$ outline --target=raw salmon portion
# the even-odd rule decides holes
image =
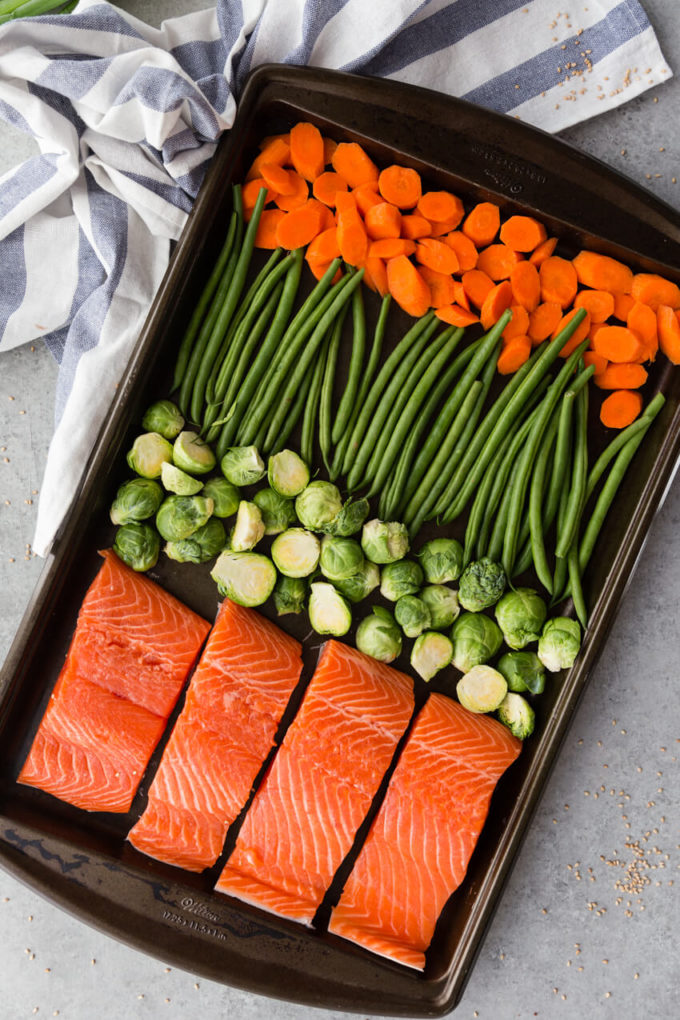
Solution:
[[[366,815],[414,708],[412,679],[346,645],[330,639],[323,647],[319,662],[299,710],[266,777],[247,814],[233,852],[215,888],[274,913],[310,924],[336,871],[352,845],[357,830]]]
[[[291,695],[301,676],[301,644],[254,611],[225,600],[187,693],[185,702],[149,791],[148,807],[127,837],[136,848],[152,857],[196,872],[214,864],[222,850],[227,830],[246,802],[255,779],[273,745],[276,731]]]
[[[329,930],[374,952],[421,971],[439,914],[451,894],[460,885],[487,815],[490,798],[500,776],[517,757],[522,745],[504,726],[488,716],[472,714],[444,695],[432,694],[418,716],[406,742],[382,804],[330,920]]]
[[[138,576],[109,551],[105,551],[103,565],[85,597],[69,652],[18,781],[41,789],[86,810],[123,812],[128,811],[143,773],[163,731],[186,678],[209,629],[209,624],[145,577]],[[125,628],[126,611],[131,625]],[[140,625],[143,611],[147,625]]]

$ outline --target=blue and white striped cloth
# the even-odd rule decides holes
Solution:
[[[0,295],[0,352],[41,336],[60,363],[54,434],[42,489],[34,548],[44,555],[77,488],[81,472],[168,261],[170,242],[179,236],[218,138],[232,124],[240,89],[249,70],[266,61],[308,64],[399,79],[463,97],[553,131],[608,110],[671,77],[651,27],[637,0],[579,0],[558,14],[556,0],[278,0],[217,0],[217,8],[167,21],[157,30],[99,0],[83,0],[72,14],[14,21],[0,27],[0,117],[36,139],[41,153],[0,179],[0,246],[4,279]]]

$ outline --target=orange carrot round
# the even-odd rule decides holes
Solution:
[[[378,179],[378,188],[385,201],[394,205],[400,209],[412,209],[416,207],[421,196],[422,190],[420,175],[414,169],[397,165],[392,165],[380,172]]]
[[[569,357],[582,341],[588,337],[591,325],[588,311],[586,311],[584,317],[570,338],[560,351],[560,357],[565,358]],[[580,309],[574,308],[565,314],[555,328],[552,337],[554,339],[562,329],[566,327]]]
[[[484,272],[479,269],[474,269],[462,274],[462,282],[465,292],[470,300],[477,308],[481,308],[487,295],[493,289],[494,284],[490,277]]]
[[[617,260],[607,256],[587,250],[582,250],[573,260],[573,265],[577,274],[579,283],[590,288],[612,292],[630,293],[633,280],[633,274],[630,268]]]
[[[381,203],[383,200],[377,189],[377,182],[370,182],[352,189],[352,194],[355,199],[357,207],[361,215],[365,217],[369,209],[373,206]]]
[[[435,316],[448,324],[458,327],[466,327],[479,321],[478,317],[468,309],[466,309],[455,303],[436,308],[435,312]]]
[[[526,259],[515,264],[511,269],[510,280],[513,290],[513,299],[516,304],[520,305],[529,312],[533,312],[538,306],[540,302],[541,292],[539,273],[535,266]]]
[[[432,307],[437,308],[452,304],[456,302],[456,290],[454,281],[452,276],[435,270],[424,264],[420,266],[420,272],[430,288]]]
[[[513,268],[520,258],[515,251],[503,243],[489,245],[478,254],[477,268],[485,273],[496,282],[509,279]]]
[[[255,247],[264,249],[273,250],[279,247],[277,236],[277,230],[279,222],[287,215],[284,211],[277,209],[264,209],[261,214],[254,241]]]
[[[273,163],[263,163],[260,169],[262,177],[271,191],[275,193],[284,195],[291,194],[295,191],[295,184],[288,170]]]
[[[670,306],[660,305],[657,311],[658,333],[659,344],[662,351],[673,364],[680,364],[680,321]]]
[[[557,238],[553,237],[546,240],[535,249],[529,257],[529,261],[538,268],[548,258],[552,256],[557,245]]]
[[[309,122],[297,122],[290,131],[290,157],[296,171],[308,181],[312,182],[324,172],[325,165],[324,144],[322,136],[318,128]]]
[[[281,135],[279,136],[271,136],[270,140],[262,147],[260,152],[251,165],[246,175],[246,182],[261,176],[261,166],[265,164],[275,164],[279,166],[289,165],[290,159],[289,135]]]
[[[278,194],[274,196],[274,201],[277,207],[287,212],[291,211],[305,204],[309,196],[309,190],[308,185],[305,179],[295,171],[289,171],[291,182],[295,190],[291,193],[286,195]]]
[[[500,211],[498,206],[490,202],[483,202],[476,205],[465,219],[462,226],[462,232],[474,243],[477,248],[485,248],[493,242],[500,228]]]
[[[351,193],[337,192],[336,200],[337,239],[341,254],[345,261],[354,266],[363,266],[368,253],[368,239],[363,222],[359,214],[354,197]]]
[[[431,231],[431,224],[421,216],[416,214],[409,214],[407,215],[402,215],[401,222],[401,232],[403,237],[413,240],[429,236]]]
[[[377,257],[385,259],[391,259],[401,255],[408,256],[414,254],[416,247],[416,243],[407,239],[401,238],[387,238],[369,243],[368,254],[372,257]]]
[[[311,241],[305,254],[307,260],[314,259],[329,262],[341,255],[337,237],[337,229],[334,225],[333,227],[322,231]]]
[[[459,264],[455,251],[443,242],[432,238],[424,238],[416,244],[416,261],[441,273],[450,274],[459,271]]]
[[[614,300],[614,317],[622,322],[627,322],[628,315],[635,301],[631,295],[620,292],[613,292]]]
[[[609,364],[606,358],[594,351],[588,350],[583,355],[584,366],[587,368],[593,365],[594,369],[594,377],[600,376],[607,368]]]
[[[439,223],[455,221],[451,229],[459,224],[464,215],[464,208],[460,199],[448,191],[424,192],[417,204],[419,214],[433,223]]]
[[[539,269],[539,275],[541,286],[541,298],[543,302],[555,303],[560,305],[563,309],[571,305],[577,293],[578,282],[576,271],[572,263],[558,256],[549,256],[541,265]]]
[[[348,188],[347,182],[338,174],[332,171],[325,171],[316,178],[313,183],[313,194],[315,198],[330,207],[335,207],[335,196],[338,191],[346,192]]]
[[[529,314],[523,306],[519,305],[511,305],[510,307],[512,318],[502,333],[504,341],[508,341],[517,336],[525,336],[528,334],[529,322]]]
[[[414,317],[420,317],[427,312],[431,304],[431,297],[429,287],[417,269],[406,256],[402,255],[387,261],[387,278],[390,293],[399,306],[408,314]]]
[[[244,219],[249,220],[254,209],[257,199],[262,188],[267,189],[267,195],[265,204],[269,203],[274,196],[272,192],[267,187],[266,181],[262,177],[251,180],[242,186],[242,198]]]
[[[370,288],[376,291],[382,297],[386,296],[389,292],[385,260],[368,255],[364,267],[365,274],[364,280]]]
[[[457,256],[461,272],[465,272],[473,269],[477,266],[478,254],[477,250],[471,239],[461,231],[453,231],[446,234],[442,239],[447,245],[453,249]]]
[[[562,309],[560,305],[554,302],[542,302],[530,315],[530,320],[528,334],[533,341],[537,342],[541,342],[551,336],[560,320],[562,316]]]
[[[357,143],[339,143],[332,156],[332,165],[334,170],[347,181],[350,188],[355,188],[368,183],[378,181],[378,169],[363,148]]]
[[[509,281],[505,280],[497,284],[487,295],[482,306],[480,313],[480,320],[484,329],[489,330],[501,316],[505,310],[510,307],[512,300],[512,288]]]
[[[466,310],[470,311],[470,302],[464,286],[461,280],[453,279],[454,297],[453,302]]]
[[[364,217],[366,229],[369,237],[374,240],[389,238],[399,238],[401,234],[401,213],[397,207],[387,202],[381,202],[370,207]]]
[[[306,246],[319,233],[321,224],[321,212],[315,205],[308,203],[301,207],[285,214],[278,224],[276,231],[276,237],[280,247],[290,250],[294,250]]]
[[[332,159],[338,143],[334,141],[334,140],[324,136],[323,140],[324,150],[324,162],[325,166],[332,165]]]
[[[662,305],[669,306],[674,309],[680,306],[680,288],[674,283],[656,274],[649,274],[641,273],[635,275],[632,282],[631,293],[634,300],[648,305],[655,311]]]
[[[634,332],[645,348],[646,352],[645,360],[654,361],[659,345],[657,327],[657,315],[650,306],[639,302],[634,302],[628,313],[626,326]]]
[[[615,306],[614,296],[610,292],[598,290],[587,289],[579,291],[573,304],[576,308],[583,307],[588,311],[591,323],[601,323],[605,322],[614,314]]]
[[[514,250],[526,253],[534,251],[537,247],[547,239],[547,232],[542,223],[532,217],[516,215],[510,217],[503,223],[500,229],[500,241]]]
[[[648,373],[642,365],[634,363],[621,363],[617,364],[609,364],[604,371],[594,377],[595,385],[604,390],[637,389],[644,385],[648,377]]]
[[[632,331],[626,327],[604,325],[598,331],[592,343],[593,349],[611,362],[617,363],[626,362],[639,362],[644,358],[645,350],[643,345]]]
[[[498,357],[497,366],[497,371],[502,375],[507,375],[516,372],[528,359],[531,353],[532,344],[530,338],[526,335],[516,335],[506,344],[505,344]]]
[[[626,427],[638,417],[642,409],[643,401],[641,394],[634,390],[619,390],[611,393],[603,402],[600,409],[600,419],[604,426],[608,428],[621,429]]]

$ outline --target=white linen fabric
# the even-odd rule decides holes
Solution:
[[[232,125],[239,94],[249,70],[265,62],[307,64],[397,79],[462,97],[554,132],[616,106],[671,76],[647,17],[637,0],[590,0],[556,16],[554,0],[292,0],[217,0],[216,8],[172,19],[156,30],[101,0],[82,0],[73,13],[12,21],[0,27],[0,117],[36,139],[41,153],[0,178],[0,253],[4,273],[0,299],[0,352],[41,337],[60,363],[54,435],[42,485],[34,550],[44,556],[76,492],[88,456],[168,262],[171,241],[178,239],[219,136]]]

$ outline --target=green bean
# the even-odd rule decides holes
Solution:
[[[552,572],[547,561],[543,524],[543,512],[546,481],[554,444],[557,436],[561,411],[553,413],[546,438],[536,460],[531,480],[529,500],[530,554],[538,578],[548,592],[552,595]],[[563,407],[566,401],[573,402],[573,395],[568,392],[563,398],[561,407]],[[524,551],[520,558],[523,564]],[[519,568],[515,566],[515,573]]]
[[[331,445],[331,427],[333,391],[337,360],[345,317],[349,305],[345,303],[330,330],[326,348],[326,356],[319,409],[319,443],[324,464],[328,472],[329,468]],[[357,287],[352,296],[353,306],[355,296],[360,291]]]
[[[300,448],[302,459],[310,466],[314,460],[314,441],[316,428],[318,408],[320,399],[325,365],[324,351],[322,347],[317,354],[312,369],[312,383],[304,410]]]
[[[226,268],[233,247],[236,231],[238,217],[235,208],[231,215],[226,239],[199,300],[195,307],[183,337],[176,362],[171,392],[177,390],[181,385],[189,360],[194,342]]]
[[[366,333],[366,323],[362,291],[359,287],[353,294],[352,303],[352,348],[346,386],[342,395],[333,426],[331,439],[334,445],[338,443],[347,425],[359,387],[359,382],[362,370],[364,357]]]
[[[574,454],[572,458],[572,476],[563,526],[558,535],[555,553],[559,559],[567,555],[577,533],[581,514],[584,503],[588,469],[587,432],[588,416],[588,401],[587,386],[578,391],[576,398],[576,417],[574,441]],[[595,366],[591,366],[587,371],[593,372]],[[586,372],[580,374],[585,376]]]
[[[625,444],[640,431],[645,431],[651,421],[659,412],[665,401],[663,397],[659,392],[650,402],[640,418],[624,429],[609,443],[593,466],[589,474],[586,489],[586,500],[590,497],[602,475],[611,461]]]
[[[513,496],[513,490],[520,470],[523,452],[526,447],[530,430],[526,431],[522,446],[510,467],[508,483],[504,489],[485,555],[496,562],[501,561],[504,537],[507,530],[510,507]]]
[[[281,394],[276,396],[277,406],[268,431],[265,447],[274,439],[290,405],[293,401],[302,378],[314,356],[316,350],[333,322],[351,296],[354,289],[360,285],[363,278],[363,269],[345,279],[345,286],[337,292],[302,350]]]
[[[533,561],[532,554],[531,541],[530,536],[525,542],[525,543],[513,569],[513,578],[523,574],[532,565]],[[551,576],[551,587],[552,585],[552,574]]]
[[[193,421],[199,421],[202,413],[206,384],[226,331],[231,321],[245,284],[246,277],[250,263],[259,219],[267,197],[267,188],[261,188],[245,233],[244,238],[229,289],[205,348],[194,382],[191,401],[191,416]]]
[[[584,317],[585,309],[579,309],[574,316],[551,343],[538,349],[534,356],[515,374],[488,413],[474,440],[458,468],[437,508],[437,513],[445,513],[444,522],[450,522],[464,510],[499,442],[508,430],[512,428],[533,389],[545,375]]]
[[[513,437],[510,433],[503,441],[489,465],[479,486],[471,508],[465,533],[463,562],[465,566],[474,558],[479,559],[485,554],[479,551],[479,544],[480,534],[485,517],[488,512],[490,496],[503,461]]]
[[[241,426],[244,414],[285,332],[298,289],[302,269],[304,252],[301,248],[293,253],[293,260],[286,277],[278,306],[272,322],[253,362],[250,366],[231,408],[226,408],[230,418],[224,425],[217,444],[217,452],[220,459],[233,443],[235,437]]]
[[[313,377],[313,370],[310,365],[310,370],[306,373],[289,413],[283,425],[277,441],[270,449],[263,448],[263,452],[270,455],[277,453],[284,448],[289,437],[295,428],[303,412],[308,396]]]
[[[566,558],[570,589],[575,612],[584,629],[586,628],[588,616],[586,604],[581,581],[581,574],[579,566],[578,543],[578,531],[575,536]]]
[[[567,575],[568,567],[566,559],[562,558],[556,558],[552,587],[553,597],[551,601],[551,606],[562,600],[556,594],[562,591]],[[559,504],[557,515],[557,528],[558,534],[564,524],[564,520],[568,495],[568,490],[566,486],[561,489]]]
[[[398,343],[388,357],[367,391],[345,449],[345,453],[342,465],[342,473],[348,475],[353,464],[372,415],[388,382],[392,379],[399,365],[410,348],[420,337],[424,330],[434,330],[438,324],[432,311],[416,321]]]

